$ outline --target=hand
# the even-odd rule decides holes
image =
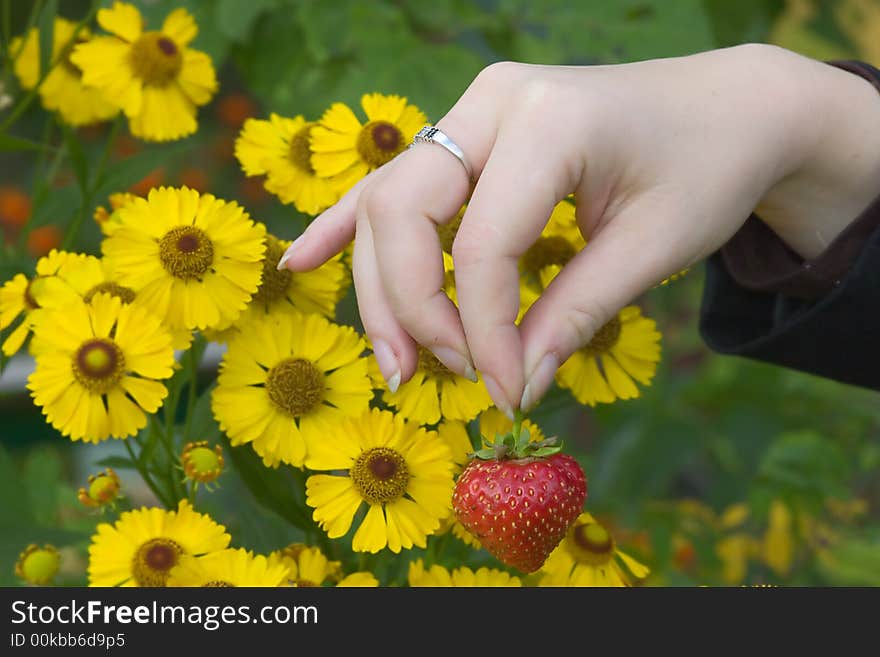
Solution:
[[[285,266],[295,271],[314,268],[355,238],[354,279],[361,317],[384,376],[392,386],[411,377],[418,363],[417,343],[430,348],[448,368],[469,377],[479,370],[496,405],[505,412],[534,405],[550,385],[558,367],[626,304],[665,278],[705,258],[729,239],[754,209],[802,257],[816,256],[875,197],[880,176],[880,100],[867,82],[847,72],[772,46],[748,45],[685,57],[612,66],[570,67],[502,63],[485,68],[437,125],[461,146],[478,179],[472,191],[461,163],[442,147],[418,144],[360,181],[339,202],[316,219],[286,254]],[[578,226],[590,244],[568,263],[518,325],[518,259],[539,236],[555,204],[572,192],[576,197]],[[469,202],[453,246],[458,309],[442,291],[443,267],[436,227],[454,217],[465,200]]]

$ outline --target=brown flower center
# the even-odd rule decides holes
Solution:
[[[570,535],[570,547],[577,561],[597,566],[608,563],[613,557],[615,550],[615,543],[609,532],[601,525],[597,523],[587,523],[585,524],[576,524]]]
[[[619,316],[615,316],[598,330],[590,341],[582,350],[589,356],[594,356],[608,353],[617,343],[621,334],[622,326]]]
[[[168,231],[161,239],[159,243],[159,254],[160,260],[167,271],[174,276],[183,280],[198,279],[210,269],[214,258],[214,250],[212,242],[205,232],[193,226],[177,226]]]
[[[395,450],[384,447],[375,447],[361,453],[352,466],[349,474],[356,489],[364,500],[371,504],[383,504],[392,502],[400,498],[406,491],[410,478],[410,474],[403,456]]]
[[[154,538],[143,544],[136,552],[133,560],[132,569],[135,580],[140,587],[158,587],[165,586],[171,570],[178,562],[180,557],[184,552],[183,548],[175,541],[165,538]]]
[[[292,417],[297,417],[307,414],[323,403],[325,396],[325,385],[323,372],[313,363],[307,359],[297,358],[289,358],[280,362],[268,371],[266,387],[270,399],[278,409]]]
[[[91,288],[84,296],[85,302],[89,303],[97,293],[105,293],[120,299],[123,304],[129,304],[133,302],[135,298],[135,292],[129,288],[110,281],[106,281],[98,284]]]
[[[311,163],[311,151],[309,138],[311,130],[315,123],[309,122],[291,138],[289,146],[289,158],[291,163],[300,170],[312,175],[315,173]]]
[[[254,302],[269,306],[274,302],[284,297],[289,287],[294,273],[285,268],[279,271],[277,265],[285,250],[283,245],[274,235],[266,234],[266,249],[262,263],[263,267],[261,282],[253,298]]]
[[[91,392],[101,394],[106,393],[117,385],[125,372],[125,360],[123,352],[112,340],[105,338],[95,338],[85,341],[75,352],[72,359],[72,372],[77,382]]]
[[[565,266],[576,254],[575,247],[562,236],[556,236],[541,237],[527,250],[520,260],[522,269],[537,279],[542,269],[551,265]]]
[[[429,350],[424,347],[418,346],[419,362],[418,367],[423,371],[433,378],[440,379],[452,379],[457,375],[450,370]]]
[[[178,77],[182,68],[182,53],[174,41],[160,32],[146,32],[136,41],[132,45],[129,55],[129,62],[136,77],[140,78],[145,85],[160,86],[166,86]]]
[[[363,127],[358,136],[356,148],[363,161],[372,168],[378,168],[386,163],[403,151],[406,145],[401,131],[392,123],[385,121],[372,121]]]
[[[235,587],[235,585],[225,581],[219,580],[212,580],[202,585],[202,587]]]

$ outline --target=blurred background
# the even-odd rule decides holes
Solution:
[[[548,433],[560,435],[585,466],[589,484],[588,508],[611,527],[620,546],[652,567],[648,585],[880,585],[880,407],[876,393],[737,358],[712,355],[702,343],[696,329],[704,273],[698,267],[676,283],[653,290],[638,302],[663,332],[663,358],[655,381],[638,399],[592,409],[577,407],[565,394],[552,395],[532,416]],[[152,25],[181,5],[193,12],[200,29],[193,46],[210,54],[219,73],[220,93],[200,113],[197,134],[169,145],[143,144],[122,131],[111,145],[112,173],[105,190],[143,193],[158,184],[185,185],[238,201],[282,238],[296,236],[308,220],[264,191],[261,179],[244,177],[233,155],[233,143],[245,118],[278,114],[316,119],[334,100],[356,106],[363,92],[403,94],[437,121],[482,67],[499,60],[578,65],[604,64],[680,55],[752,41],[775,43],[820,59],[860,59],[880,66],[880,0],[478,0],[141,0],[136,2]],[[0,585],[18,585],[13,565],[26,544],[50,542],[63,550],[61,584],[82,584],[88,538],[101,518],[78,504],[75,491],[118,452],[113,440],[95,447],[69,442],[47,425],[23,388],[32,363],[22,354],[4,363],[0,383]],[[65,161],[52,169],[41,155],[4,153],[0,162],[0,283],[33,267],[36,258],[61,245],[66,226],[82,208],[73,170]],[[272,550],[298,537],[275,507],[252,495],[230,468],[204,506],[251,550]],[[3,0],[4,40],[24,31],[34,0]],[[15,135],[40,141],[48,130],[47,115],[35,102],[16,124]],[[85,158],[98,158],[108,127],[79,129]],[[133,472],[120,471],[131,504],[153,503]],[[75,248],[98,254],[99,231],[89,218]],[[86,0],[57,2],[59,14],[78,20],[92,7]],[[338,321],[359,325],[352,295],[341,306]],[[22,92],[7,69],[0,95],[14,98]],[[216,362],[208,358],[203,375],[210,382]]]

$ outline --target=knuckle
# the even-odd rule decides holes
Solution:
[[[495,85],[509,81],[513,77],[519,74],[523,67],[523,64],[510,61],[499,61],[491,64],[483,68],[478,74],[475,80],[477,84],[484,84]]]
[[[390,186],[379,183],[372,186],[369,191],[364,193],[361,200],[364,209],[371,222],[382,219],[392,213],[399,204],[400,194],[395,192]]]
[[[607,315],[599,308],[589,308],[573,307],[563,314],[563,324],[568,327],[571,338],[571,350],[574,351],[588,344],[605,322],[601,319]]]
[[[462,224],[453,243],[452,250],[453,261],[456,267],[465,267],[473,265],[485,260],[490,253],[487,246],[496,242],[499,237],[488,223],[473,222],[469,224]]]

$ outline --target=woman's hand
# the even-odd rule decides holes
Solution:
[[[413,147],[359,182],[345,197],[315,220],[281,260],[291,270],[313,269],[355,238],[354,279],[361,317],[383,374],[392,389],[413,375],[418,362],[417,343],[428,347],[448,368],[471,378],[478,369],[497,406],[508,413],[534,405],[549,386],[558,367],[626,304],[665,278],[705,258],[729,239],[754,209],[801,256],[814,257],[877,195],[880,176],[880,100],[867,82],[847,72],[772,46],[748,45],[685,57],[612,66],[568,67],[502,63],[485,68],[437,125],[462,148],[478,179],[472,191],[463,166],[447,150],[430,144]],[[590,244],[569,262],[516,327],[519,306],[518,259],[540,235],[556,203],[573,192],[576,198],[578,226]],[[458,310],[443,292],[443,265],[436,227],[452,219],[466,200],[469,204],[453,245]]]

